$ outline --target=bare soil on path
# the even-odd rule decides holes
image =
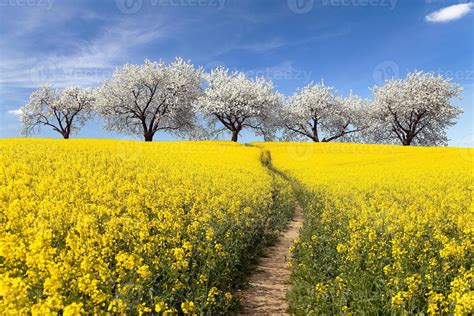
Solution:
[[[288,305],[286,299],[286,293],[288,289],[291,270],[288,266],[289,256],[289,248],[293,245],[293,241],[298,237],[303,220],[303,216],[301,207],[298,203],[295,207],[293,218],[289,223],[285,231],[281,233],[278,240],[274,246],[267,248],[263,256],[260,260],[255,271],[249,278],[249,286],[240,293],[242,308],[238,315],[288,315]]]

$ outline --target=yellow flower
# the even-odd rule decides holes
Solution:
[[[402,306],[404,304],[405,300],[408,296],[409,295],[405,292],[398,292],[396,295],[391,298],[391,301],[392,305],[398,308]]]
[[[64,307],[63,314],[65,316],[70,316],[79,315],[83,313],[84,313],[84,311],[82,307],[84,305],[81,303],[72,303]]]
[[[141,315],[149,313],[153,310],[152,309],[148,307],[144,304],[140,304],[138,307],[138,311],[139,315]]]
[[[186,241],[187,242],[184,242],[182,247],[184,247],[182,248],[188,251],[190,251],[194,248],[193,247],[191,243]]]
[[[214,232],[212,228],[208,228],[210,229],[207,229],[206,234],[206,239],[209,241],[213,240],[214,236]]]
[[[155,305],[155,310],[158,314],[159,313],[167,309],[168,309],[168,305],[164,302],[163,301],[156,304]]]
[[[189,314],[193,312],[194,308],[194,303],[192,301],[189,301],[181,303],[181,308],[184,314]]]
[[[226,292],[224,296],[225,300],[230,301],[232,300],[233,296],[230,292]]]
[[[219,295],[219,290],[215,287],[213,287],[209,290],[207,300],[208,304],[215,304],[216,300],[216,298],[215,297]]]
[[[144,265],[140,267],[137,271],[137,273],[141,276],[139,277],[146,278],[149,276],[150,276],[151,272],[150,273],[149,267],[148,265]]]
[[[346,247],[346,246],[342,244],[338,244],[336,248],[337,250],[337,252],[341,253],[345,252],[347,248]]]
[[[125,304],[122,299],[117,299],[112,301],[111,301],[107,309],[107,311],[115,313],[123,313],[125,308]]]

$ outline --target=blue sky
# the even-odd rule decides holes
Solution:
[[[463,100],[454,100],[455,104],[463,107],[465,111],[457,125],[448,131],[452,146],[473,146],[474,90],[474,6],[462,1],[432,0],[246,0],[61,0],[0,0],[0,137],[19,137],[19,123],[15,111],[26,102],[31,92],[43,83],[49,83],[58,88],[73,84],[92,86],[109,77],[116,67],[126,63],[141,63],[145,58],[168,61],[180,56],[208,69],[219,66],[245,71],[250,75],[263,75],[273,80],[280,92],[289,95],[297,88],[322,79],[344,95],[351,90],[364,97],[372,97],[369,88],[389,77],[403,77],[410,70],[433,71],[451,77],[464,88]],[[126,138],[102,130],[100,121],[95,120],[73,137]],[[38,136],[57,136],[45,128]],[[241,141],[258,140],[248,132]],[[159,135],[157,139],[170,139],[169,135]]]

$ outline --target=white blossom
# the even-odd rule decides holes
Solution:
[[[454,125],[459,114],[462,113],[462,109],[451,104],[450,100],[455,97],[459,98],[462,88],[439,75],[419,71],[409,73],[405,79],[389,80],[382,86],[376,86],[372,88],[374,94],[373,125],[369,131],[374,141],[390,143],[398,142],[404,145],[425,145],[429,146],[446,145],[448,140],[446,133],[447,128]]]
[[[59,133],[66,139],[70,138],[71,133],[76,132],[91,118],[93,105],[95,98],[94,90],[73,86],[62,89],[53,89],[48,86],[44,86],[32,93],[27,104],[20,109],[20,115],[22,126],[22,134],[29,135],[33,133],[42,126],[47,126]]]
[[[302,89],[297,90],[294,95],[288,98],[282,112],[280,124],[284,129],[284,138],[289,139],[308,138],[315,142],[327,142],[344,139],[349,139],[353,136],[367,127],[366,110],[367,112],[367,102],[359,97],[355,96],[351,93],[349,97],[344,98],[335,95],[333,87],[327,86],[322,82],[318,84],[312,83]]]
[[[106,122],[106,129],[126,134],[141,135],[148,141],[152,141],[155,134],[159,131],[165,131],[180,134],[188,132],[194,127],[195,115],[192,105],[202,92],[201,86],[202,78],[202,69],[196,69],[192,64],[179,58],[168,65],[162,62],[154,62],[147,60],[141,65],[126,64],[115,72],[112,78],[101,85],[98,90],[98,101],[96,107],[97,111],[103,116]]]
[[[223,130],[227,130],[231,132],[232,136],[232,141],[237,141],[240,132],[244,129],[249,128],[254,130],[258,134],[269,136],[270,131],[268,128],[273,108],[278,106],[281,101],[281,95],[277,93],[273,92],[274,86],[272,82],[261,77],[253,79],[247,78],[245,74],[240,72],[231,72],[230,74],[228,69],[218,68],[211,71],[211,73],[206,75],[208,86],[203,95],[196,103],[195,108],[206,116],[211,118],[213,124],[219,123],[223,125]]]

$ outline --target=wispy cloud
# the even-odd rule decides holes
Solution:
[[[218,57],[224,54],[234,51],[245,51],[255,53],[262,53],[286,47],[295,47],[307,44],[317,43],[331,38],[335,38],[339,37],[344,36],[350,33],[350,29],[348,28],[338,30],[334,31],[324,31],[319,34],[298,39],[292,39],[276,38],[269,40],[263,40],[259,42],[254,42],[246,43],[240,40],[230,44],[215,53],[212,57]]]
[[[16,116],[20,116],[21,114],[21,109],[15,109],[7,111],[8,114]]]
[[[3,48],[0,64],[0,85],[4,87],[29,88],[34,88],[44,84],[50,84],[56,87],[62,87],[73,84],[78,84],[84,86],[91,86],[109,77],[117,65],[127,62],[134,50],[173,33],[166,26],[167,17],[160,15],[154,16],[152,23],[143,23],[146,18],[142,17],[134,19],[110,19],[104,22],[100,29],[87,40],[81,39],[74,35],[67,32],[61,33],[53,37],[52,45],[61,46],[61,50],[31,52],[28,45],[31,41],[30,31],[42,32],[41,27],[44,18],[35,14],[30,14],[23,25],[19,29],[12,25],[13,33],[6,33],[7,37],[16,37],[0,39]],[[61,24],[78,17],[68,10],[64,11],[59,10],[56,14],[61,17],[55,20],[55,27],[60,28]],[[79,11],[81,19],[98,19],[99,18],[85,12]]]
[[[241,44],[237,47],[232,48],[237,49],[249,51],[259,53],[269,51],[286,45],[286,41],[280,38],[276,38],[268,41],[257,42],[244,44],[246,43]]]
[[[443,23],[452,21],[457,20],[465,16],[471,12],[474,8],[474,3],[470,2],[471,3],[466,3],[449,6],[438,10],[431,13],[425,17],[428,22],[437,23]]]

